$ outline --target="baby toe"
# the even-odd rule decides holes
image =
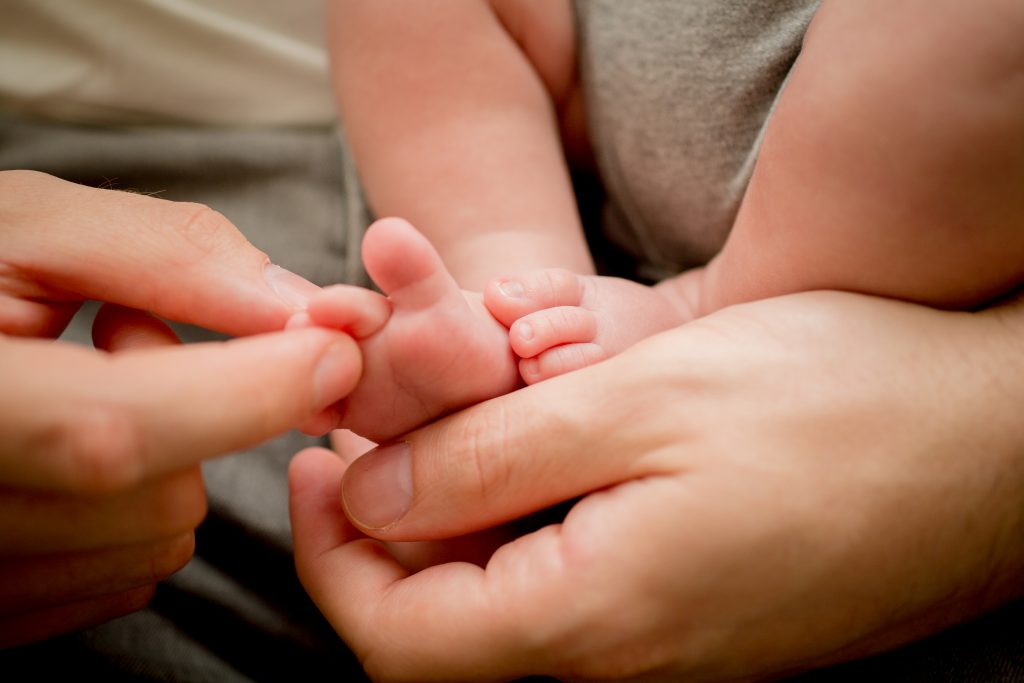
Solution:
[[[608,355],[602,347],[593,343],[583,343],[559,346],[544,352],[536,357],[521,360],[519,365],[521,377],[528,384],[533,384],[576,370],[584,368],[604,360]]]
[[[398,218],[385,218],[377,221],[368,229],[363,239],[362,248],[363,261],[367,272],[380,289],[388,296],[397,309],[420,310],[447,301],[462,299],[461,290],[445,267],[440,256],[426,237],[420,233],[408,222]]]
[[[551,268],[539,270],[507,278],[500,278],[490,282],[484,290],[484,303],[494,317],[507,327],[523,316],[545,309],[561,306],[579,306],[583,291],[582,277],[568,270]]]
[[[575,306],[560,306],[535,312],[518,319],[510,328],[509,338],[513,351],[522,358],[534,357],[554,347],[567,344],[590,342],[595,338],[597,327],[595,316],[591,311]]]
[[[294,316],[288,323],[289,327],[315,325],[346,331],[357,339],[363,339],[379,331],[391,316],[391,305],[385,297],[374,291],[350,285],[334,285],[324,289],[310,300],[306,312]]]

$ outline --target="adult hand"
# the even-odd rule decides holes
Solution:
[[[279,329],[316,287],[272,265],[222,217],[206,208],[118,192],[89,189],[32,172],[4,172],[0,174],[0,646],[14,645],[102,621],[139,607],[148,600],[156,581],[183,565],[192,553],[192,531],[205,513],[205,497],[197,465],[201,460],[245,447],[293,427],[347,394],[359,376],[361,359],[350,337],[320,329],[268,334],[222,343],[181,347],[168,327],[143,311],[240,335]],[[93,331],[98,346],[115,354],[28,337],[57,335],[84,298],[121,304],[102,308]]]
[[[1018,340],[1024,331],[1024,307],[1018,304],[978,314],[949,313],[855,295],[812,292],[730,308],[639,344],[613,359],[468,409],[346,465],[323,450],[306,450],[291,465],[292,512],[297,568],[309,593],[373,676],[394,680],[505,679],[535,673],[570,678],[738,679],[793,671],[889,648],[989,608],[1018,593],[1024,559],[1020,408],[1024,395]],[[495,524],[582,495],[561,524],[550,525],[500,547],[485,566],[448,562],[411,574],[378,541],[444,538]]]

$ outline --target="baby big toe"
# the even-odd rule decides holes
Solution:
[[[513,351],[522,358],[531,358],[560,345],[589,342],[595,338],[597,325],[594,314],[590,311],[576,306],[560,306],[531,313],[517,320],[510,328],[509,339]]]
[[[592,365],[605,359],[609,356],[602,347],[593,343],[582,343],[554,347],[536,357],[521,360],[519,366],[521,378],[528,384],[532,384]]]
[[[441,258],[428,240],[406,221],[396,218],[385,218],[377,221],[369,228],[363,240],[362,251],[363,261],[368,273],[381,290],[387,294],[396,309],[418,310],[432,306],[446,300],[461,299],[461,291],[445,267]]]
[[[539,270],[508,278],[500,278],[489,282],[484,291],[484,303],[493,316],[507,327],[524,316],[544,309],[562,306],[579,306],[583,291],[583,284],[580,276],[568,270],[551,268]]]

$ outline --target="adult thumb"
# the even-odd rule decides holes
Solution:
[[[594,427],[608,408],[605,397],[615,396],[623,377],[619,358],[553,379],[477,405],[369,451],[349,466],[342,483],[342,502],[347,516],[361,531],[383,540],[425,540],[449,538],[496,526],[634,476],[626,444],[618,441],[630,438],[617,429],[615,435]]]

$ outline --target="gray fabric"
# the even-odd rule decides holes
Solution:
[[[245,453],[210,462],[203,466],[210,503],[209,516],[197,531],[197,555],[187,567],[161,586],[150,608],[79,634],[0,654],[0,672],[26,671],[43,680],[74,673],[75,678],[229,682],[291,680],[364,680],[360,668],[302,591],[294,573],[287,508],[286,467],[293,453],[317,441],[292,432]],[[0,118],[0,169],[32,168],[85,184],[150,193],[167,199],[203,202],[221,211],[276,262],[322,285],[344,281],[352,247],[367,222],[357,188],[346,187],[345,178],[352,175],[334,130],[243,130],[176,128],[88,128]],[[64,339],[89,344],[92,306],[86,306],[68,329]],[[180,325],[176,328],[187,342],[217,338],[212,333]]]
[[[580,47],[580,61],[589,131],[608,198],[603,225],[609,237],[642,262],[645,276],[657,280],[709,260],[723,245],[748,182],[764,125],[774,102],[800,50],[803,33],[818,4],[817,0],[774,0],[770,2],[748,2],[744,0],[579,0],[576,5]]]

